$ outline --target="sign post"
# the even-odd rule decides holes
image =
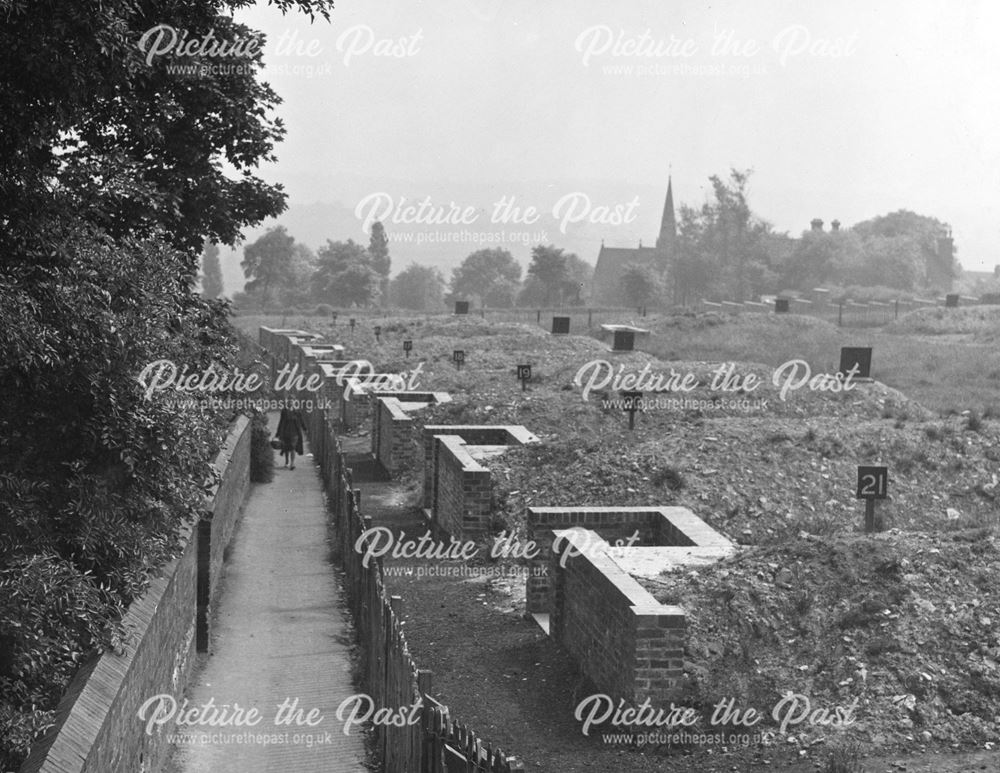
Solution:
[[[866,504],[865,515],[865,531],[870,534],[875,528],[875,500],[887,498],[887,489],[888,483],[887,466],[858,466],[858,475],[856,496],[860,499],[864,499]]]
[[[639,391],[622,391],[621,395],[624,403],[623,407],[629,416],[629,429],[634,430],[635,413],[639,410],[643,393]]]
[[[378,343],[380,343],[381,327],[382,326],[375,326],[374,329],[374,334]]]
[[[526,383],[531,380],[531,365],[529,364],[517,365],[517,378],[521,381],[522,391],[526,391]]]
[[[460,370],[465,360],[465,350],[453,350],[453,361],[458,369]]]
[[[403,341],[403,349],[405,353],[406,358],[408,359],[413,346],[412,340],[408,339]]]
[[[356,324],[356,319],[354,318],[350,318],[349,322],[352,332],[354,331]]]
[[[332,324],[335,326],[337,322],[338,317],[338,313],[337,311],[333,311],[331,312]]]

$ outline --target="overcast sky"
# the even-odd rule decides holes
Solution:
[[[266,78],[285,100],[279,111],[289,132],[263,177],[286,184],[292,210],[321,201],[354,210],[367,196],[385,206],[431,197],[433,206],[475,207],[479,225],[498,221],[491,205],[503,196],[516,196],[516,205],[535,206],[552,243],[564,239],[592,263],[602,238],[622,244],[654,239],[668,174],[672,172],[676,202],[699,205],[706,197],[708,175],[725,174],[730,167],[752,168],[751,205],[778,230],[798,235],[814,217],[852,223],[904,207],[951,223],[960,260],[966,269],[990,269],[1000,261],[997,192],[1000,188],[1000,44],[1000,3],[991,0],[955,3],[902,0],[891,2],[705,2],[539,0],[338,0],[328,25],[260,6],[238,17],[268,34]],[[572,222],[561,224],[570,204],[553,217],[555,203],[576,192]],[[600,206],[617,207],[627,222],[602,221]],[[406,263],[407,245],[395,246],[394,270]],[[468,254],[476,245],[442,247],[449,256]],[[359,217],[357,233],[329,233],[329,238],[364,238]],[[387,230],[418,229],[422,224],[392,223]]]

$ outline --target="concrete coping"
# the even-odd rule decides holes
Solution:
[[[325,379],[334,379],[339,375],[344,367],[358,361],[354,360],[334,360],[332,361],[321,361],[316,363]]]
[[[450,395],[443,393],[373,393],[374,398],[387,408],[393,420],[406,421],[411,421],[410,413],[422,410],[432,405],[451,401]]]
[[[508,445],[521,445],[539,442],[539,438],[522,425],[426,425],[423,430],[433,435],[456,435],[461,437],[463,431],[505,431],[512,442]]]
[[[555,531],[556,541],[554,550],[558,556],[571,545],[575,553],[569,557],[571,561],[574,557],[585,558],[601,572],[616,591],[629,605],[633,614],[637,616],[658,615],[684,615],[683,609],[679,606],[661,604],[631,576],[620,567],[609,552],[609,544],[592,530],[577,527]]]
[[[451,452],[462,465],[464,471],[477,472],[488,472],[488,470],[477,461],[470,452],[470,448],[461,437],[453,435],[436,435],[435,437]]]
[[[616,324],[601,324],[601,330],[612,333],[619,331],[626,331],[641,335],[650,333],[650,330],[637,327],[632,325]]]
[[[466,444],[466,448],[471,456],[478,461],[482,462],[487,459],[502,455],[510,449],[510,446],[504,445],[472,445]]]
[[[655,579],[669,572],[693,569],[708,566],[733,554],[735,548],[691,546],[684,547],[664,546],[635,546],[627,548],[610,548],[609,552],[617,565],[630,576]]]

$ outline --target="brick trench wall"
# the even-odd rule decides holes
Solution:
[[[424,482],[422,506],[426,509],[432,508],[433,481],[435,476],[434,465],[434,435],[456,435],[470,445],[514,445],[516,441],[506,426],[487,427],[475,425],[428,425],[423,428],[422,435],[423,457],[423,478]]]
[[[683,677],[683,651],[686,634],[686,622],[682,609],[658,604],[638,583],[619,568],[607,553],[595,548],[600,538],[593,532],[589,532],[590,542],[581,544],[577,555],[570,555],[563,562],[555,552],[550,556],[549,571],[552,577],[554,601],[550,619],[550,634],[567,649],[597,688],[614,699],[636,704],[648,697],[655,703],[664,703],[674,698]]]
[[[414,465],[417,450],[414,440],[416,422],[409,416],[396,416],[384,398],[376,398],[373,414],[372,441],[372,452],[377,454],[377,459],[391,475]]]
[[[549,596],[550,577],[542,570],[549,562],[554,534],[554,530],[578,527],[589,529],[613,545],[618,540],[627,541],[638,531],[639,539],[632,545],[647,546],[691,543],[662,542],[660,523],[664,520],[656,511],[617,511],[603,512],[567,507],[563,508],[547,508],[541,511],[528,507],[526,538],[529,545],[534,546],[537,552],[536,557],[529,560],[529,568],[526,589],[526,608],[528,612],[546,612],[550,610],[551,602]]]
[[[484,469],[468,469],[465,459],[455,452],[465,444],[459,438],[450,436],[439,437],[438,464],[435,472],[438,495],[437,507],[433,513],[435,522],[457,539],[473,537],[488,532],[490,523],[491,483],[489,471]]]
[[[122,622],[135,632],[124,654],[106,653],[95,660],[92,668],[83,668],[70,685],[58,710],[57,725],[35,745],[19,773],[108,773],[127,770],[142,773],[159,770],[169,749],[162,727],[146,736],[144,723],[137,715],[143,703],[155,695],[168,694],[181,701],[195,658],[200,536],[198,529],[184,529],[182,553],[153,578],[146,593],[131,604]],[[238,424],[220,456],[221,461],[232,449],[217,500],[212,502],[213,524],[221,538],[204,552],[219,574],[225,546],[222,540],[231,536],[248,479],[250,433],[246,424]]]

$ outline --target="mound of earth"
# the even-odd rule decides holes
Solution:
[[[1000,545],[986,530],[946,535],[908,534],[896,531],[876,536],[803,537],[780,545],[753,547],[713,566],[640,580],[660,602],[683,605],[689,619],[687,704],[712,705],[721,698],[735,698],[737,705],[754,707],[768,714],[788,691],[807,696],[815,707],[848,706],[856,701],[856,722],[848,731],[858,740],[877,747],[896,746],[912,751],[914,742],[930,745],[983,744],[1000,738],[1000,590],[994,580],[1000,570]],[[809,746],[830,732],[842,732],[803,723],[785,729],[800,745]]]

